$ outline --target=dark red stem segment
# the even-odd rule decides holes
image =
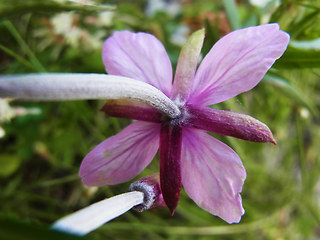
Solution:
[[[172,125],[165,123],[167,124],[162,124],[160,136],[160,146],[159,150],[160,160],[160,185],[164,200],[170,210],[172,216],[173,215],[179,201],[181,189],[181,169],[180,165],[181,149],[182,133],[182,129],[180,125]]]
[[[144,104],[134,100],[110,100],[100,109],[108,115],[114,117],[126,118],[131,119],[144,121],[151,122],[160,123],[162,118],[163,113],[162,113],[156,109],[149,107]]]
[[[184,125],[188,127],[192,127],[202,129],[211,132],[215,133],[234,137],[249,141],[258,142],[270,142],[276,145],[276,142],[269,128],[263,123],[252,117],[248,115],[243,114],[230,111],[221,110],[215,109],[208,107],[204,107],[188,105],[186,107],[188,115],[184,121]]]

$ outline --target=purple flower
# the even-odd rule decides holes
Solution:
[[[106,70],[109,74],[127,77],[142,81],[154,86],[165,94],[179,107],[181,114],[177,117],[171,118],[154,108],[135,100],[112,100],[106,103],[102,110],[110,116],[123,117],[137,120],[118,133],[98,145],[84,158],[79,173],[84,184],[92,186],[112,185],[127,181],[138,175],[152,160],[159,147],[160,167],[160,184],[164,199],[172,215],[178,203],[182,184],[186,192],[200,207],[230,223],[239,222],[244,212],[240,193],[247,174],[238,155],[229,147],[206,133],[206,131],[231,136],[250,141],[276,143],[267,125],[247,115],[214,109],[206,106],[222,102],[256,86],[271,66],[284,52],[289,41],[289,34],[279,30],[278,24],[268,24],[235,31],[225,36],[215,44],[196,70],[204,36],[204,30],[196,31],[188,40],[181,52],[174,80],[172,85],[172,67],[168,56],[162,44],[152,35],[145,33],[133,33],[126,31],[117,32],[105,41],[102,55]]]

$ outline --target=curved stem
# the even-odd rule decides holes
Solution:
[[[54,223],[52,226],[53,229],[70,233],[78,235],[84,235],[94,230],[105,223],[113,219],[126,212],[135,206],[143,203],[144,195],[142,192],[135,191],[122,194],[100,201],[63,218]]]
[[[55,73],[41,73],[39,74],[13,75],[4,75],[0,76],[0,97],[6,97],[27,100],[38,100],[42,101],[63,100],[99,99],[133,99],[138,100],[154,107],[168,115],[169,117],[174,118],[180,115],[180,110],[168,97],[155,87],[143,82],[129,78],[118,76],[103,74],[83,74],[77,73],[73,74]]]

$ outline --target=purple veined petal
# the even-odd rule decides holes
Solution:
[[[187,105],[188,118],[185,122],[185,125],[190,127],[202,129],[210,132],[234,137],[249,141],[258,142],[270,142],[276,145],[276,142],[268,126],[254,118],[248,115],[229,111],[215,109],[208,107],[204,107],[191,105]]]
[[[178,63],[175,75],[171,97],[174,101],[179,103],[181,106],[185,103],[189,96],[190,90],[191,92],[192,83],[196,70],[200,54],[204,39],[205,34],[205,30],[202,29],[195,32],[189,37],[187,41],[182,48],[178,61]]]
[[[218,103],[226,100],[251,89],[258,84],[268,70],[272,65],[284,52],[287,47],[290,38],[287,33],[279,30],[279,24],[268,24],[259,26],[246,28],[232,32],[225,36],[216,43],[201,63],[195,77],[191,94],[187,103],[206,106]]]
[[[117,184],[128,181],[138,175],[152,160],[158,149],[160,128],[160,124],[142,122],[138,121],[131,124],[119,133],[107,139],[98,145],[91,151],[87,155],[81,164],[79,173],[83,183],[89,186],[97,186]]]
[[[181,126],[177,125],[172,125],[162,124],[161,128],[160,137],[159,151],[160,165],[160,185],[164,200],[172,215],[173,215],[179,201],[181,189],[181,171],[180,167],[181,147],[181,143],[182,131]]]
[[[104,105],[101,109],[101,111],[105,112],[107,115],[115,117],[126,118],[150,122],[161,123],[161,120],[163,116],[163,113],[156,109],[151,107],[148,105],[139,101],[126,99],[119,99],[115,100],[110,100],[104,104]]]
[[[196,202],[198,206],[230,223],[236,223],[240,221],[244,211],[240,194],[246,175],[245,170],[239,157],[231,148],[214,138],[205,133],[204,131],[190,128],[183,128],[182,140],[181,165],[182,183],[186,192],[192,200]]]
[[[170,94],[172,86],[172,68],[170,60],[163,45],[157,38],[150,34],[144,33],[134,33],[127,31],[120,31],[115,33],[105,41],[102,53],[102,57],[106,70],[109,74],[118,75],[133,78],[150,84],[159,89],[168,96]]]

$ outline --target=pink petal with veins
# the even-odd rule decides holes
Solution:
[[[150,34],[146,33],[134,33],[127,31],[120,31],[115,33],[105,41],[102,53],[102,57],[106,70],[110,74],[128,77],[148,83],[162,91],[165,95],[169,96],[172,86],[172,68],[170,60],[163,45],[157,38]]]
[[[202,208],[210,213],[219,217],[229,223],[235,223],[240,221],[244,211],[240,194],[244,181],[246,177],[246,173],[242,163],[239,157],[231,148],[214,138],[210,136],[203,131],[184,127],[182,137],[181,167],[182,173],[182,183],[187,194]]]
[[[140,174],[145,167],[151,162],[158,149],[159,140],[160,124],[152,123],[148,123],[139,121],[131,124],[127,127],[117,134],[107,139],[98,145],[91,151],[86,156],[82,162],[79,173],[83,183],[90,186],[112,185],[128,181]]]
[[[203,60],[196,74],[193,84],[192,92],[188,101],[189,104],[206,106],[222,102],[239,94],[247,91],[256,86],[276,60],[282,55],[287,47],[290,38],[287,33],[279,30],[279,24],[267,24],[264,25],[246,28],[232,32],[225,36],[217,42]]]

